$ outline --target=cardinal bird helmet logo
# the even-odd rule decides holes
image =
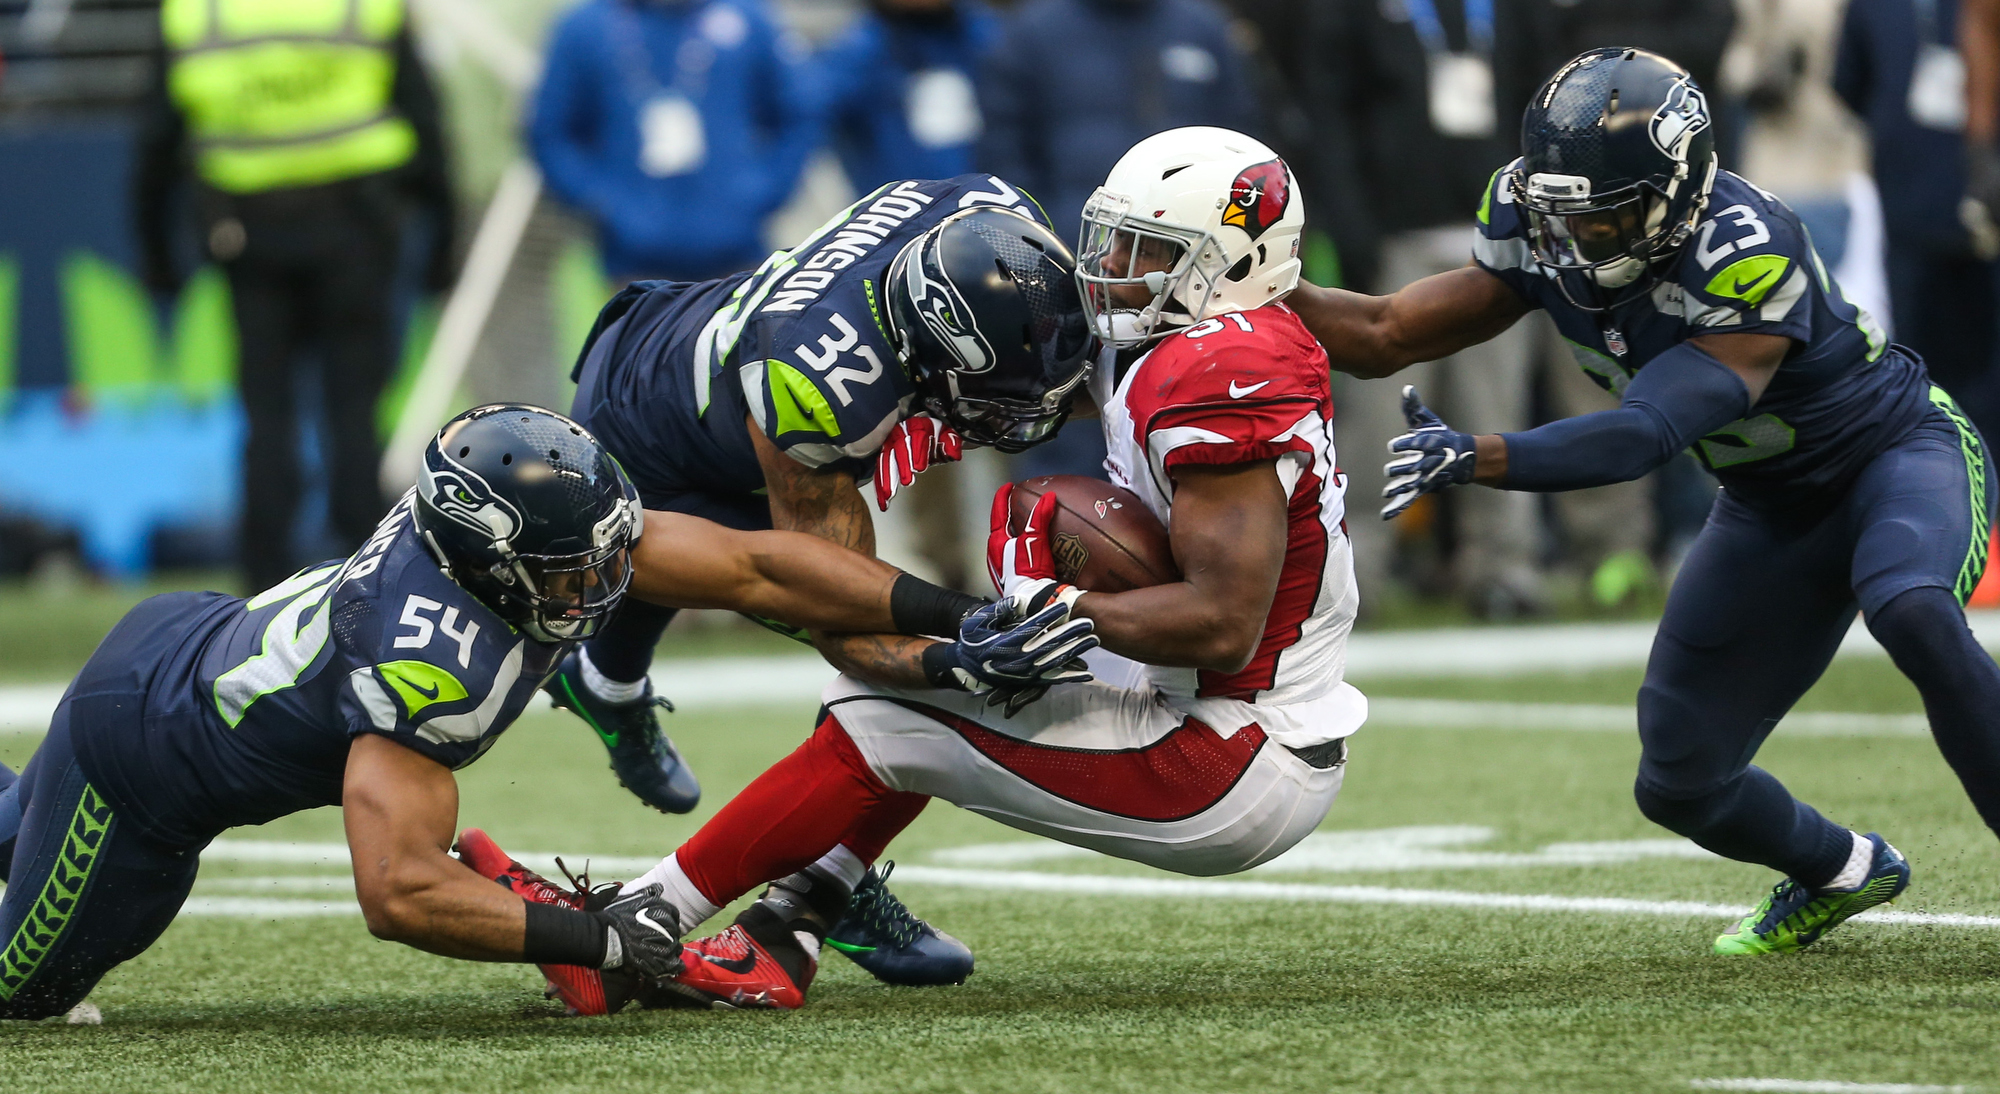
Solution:
[[[1289,172],[1282,159],[1274,159],[1250,166],[1237,176],[1232,184],[1230,198],[1221,220],[1222,224],[1241,228],[1254,241],[1283,217],[1289,205]]]

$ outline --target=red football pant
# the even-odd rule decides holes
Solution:
[[[890,841],[913,821],[929,801],[929,796],[891,790],[875,776],[836,718],[829,714],[805,743],[754,780],[676,852],[675,858],[684,874],[711,903],[723,907],[757,887],[804,869],[840,843],[871,865]]]

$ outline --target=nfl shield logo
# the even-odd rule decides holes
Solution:
[[[1607,348],[1614,356],[1622,358],[1628,351],[1628,346],[1620,331],[1614,328],[1607,328],[1603,333]]]

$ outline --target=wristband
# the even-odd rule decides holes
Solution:
[[[957,660],[953,649],[954,643],[938,642],[926,648],[921,655],[921,662],[925,678],[933,688],[944,690],[969,691],[956,672]]]
[[[528,963],[577,966],[594,969],[601,967],[606,957],[608,927],[604,921],[586,912],[528,901],[526,908],[526,925],[522,959]]]
[[[907,573],[901,573],[892,585],[890,607],[893,624],[899,633],[918,636],[942,636],[955,635],[963,618],[983,603],[981,599],[968,594],[934,585]]]

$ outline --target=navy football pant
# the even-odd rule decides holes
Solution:
[[[1873,461],[1832,509],[1791,517],[1754,511],[1722,492],[1672,588],[1637,702],[1642,755],[1634,794],[1647,817],[1723,856],[1767,865],[1812,886],[1838,874],[1852,847],[1847,832],[1789,794],[1777,779],[1750,762],[1776,723],[1825,670],[1857,611],[1924,696],[1936,738],[1984,819],[2000,829],[2000,668],[1973,642],[1960,606],[1984,571],[1990,523],[1987,453],[1972,425],[1933,388],[1936,411]]]
[[[62,1014],[81,1001],[109,970],[143,952],[165,931],[185,901],[197,873],[199,848],[174,848],[155,843],[127,825],[90,784],[76,762],[70,739],[70,706],[66,699],[55,714],[50,732],[18,781],[4,793],[18,803],[20,822],[7,863],[7,887],[0,910],[0,1019],[35,1019]]]

